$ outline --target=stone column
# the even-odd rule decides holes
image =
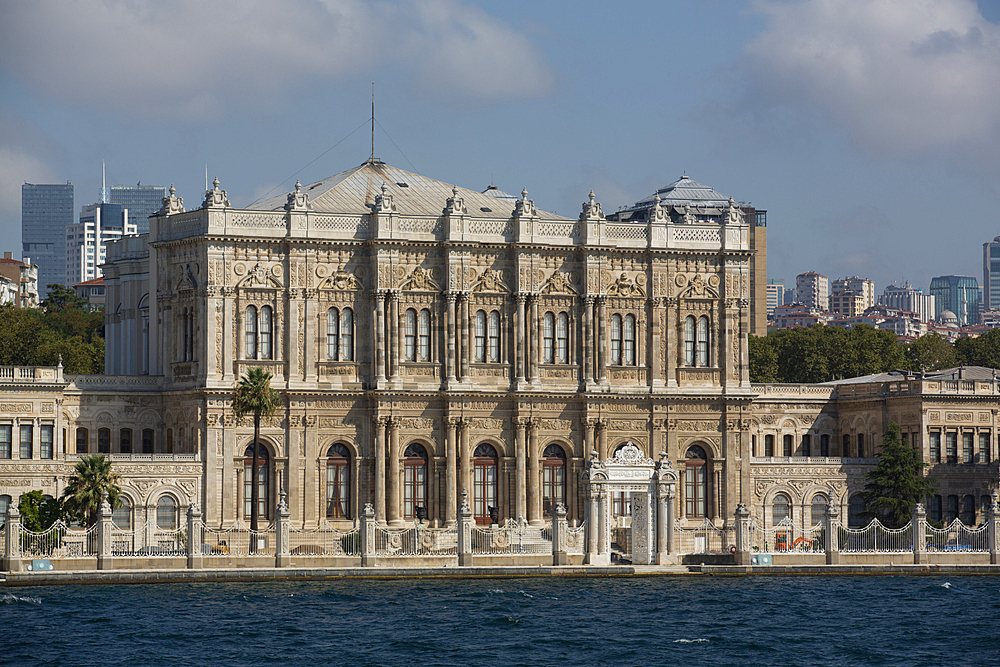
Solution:
[[[543,525],[541,514],[541,494],[539,470],[538,441],[538,419],[531,419],[528,423],[527,474],[526,488],[528,519],[530,525]]]
[[[114,569],[112,545],[113,529],[113,513],[109,501],[107,491],[104,491],[98,514],[98,524],[97,539],[98,543],[97,562],[97,570]]]
[[[456,432],[458,418],[448,416],[445,420],[446,434],[446,486],[445,511],[446,527],[454,526],[456,522],[456,515],[458,502],[456,481],[458,460],[457,455]]]
[[[403,525],[400,510],[400,461],[399,440],[399,417],[391,417],[389,421],[389,450],[388,477],[386,481],[387,491],[387,519],[390,525]]]
[[[661,329],[661,322],[660,313],[661,299],[657,298],[648,299],[650,318],[650,349],[647,357],[651,387],[663,387],[662,371],[663,365],[661,355],[661,345],[663,333]]]
[[[456,304],[457,294],[453,292],[448,292],[446,296],[447,309],[446,314],[446,371],[447,381],[449,384],[453,383],[457,380],[456,371],[456,334],[455,330]]]
[[[360,533],[361,563],[362,567],[370,567],[375,565],[375,546],[376,542],[375,537],[376,519],[375,508],[369,503],[365,505],[364,510],[360,518]]]
[[[469,294],[464,292],[459,295],[460,307],[459,311],[461,336],[459,341],[461,348],[460,361],[461,365],[460,370],[460,381],[465,382],[470,382],[470,368],[471,354],[469,301]]]
[[[528,419],[519,417],[514,420],[516,433],[515,444],[516,448],[515,455],[515,516],[520,523],[527,517],[526,490],[526,435],[525,431]]]
[[[525,381],[525,367],[524,363],[525,347],[525,342],[524,335],[526,323],[525,322],[525,305],[526,295],[523,293],[518,293],[514,295],[516,305],[516,309],[514,327],[515,334],[514,339],[514,366],[516,387],[520,388]]]
[[[826,564],[840,564],[839,541],[839,511],[835,501],[831,499],[826,508]]]
[[[12,572],[18,572],[22,570],[21,559],[21,524],[19,511],[16,504],[11,503],[8,508],[5,522],[6,528],[4,532],[5,538],[4,562],[5,570]]]
[[[569,565],[569,560],[566,548],[568,523],[566,518],[567,514],[567,510],[565,505],[561,503],[557,503],[552,515],[552,544],[553,566],[560,566]]]
[[[470,448],[470,439],[469,434],[471,423],[470,419],[464,418],[459,421],[458,428],[458,447],[460,466],[460,477],[459,482],[462,486],[463,490],[468,489],[471,483],[472,452]]]
[[[376,389],[383,389],[386,385],[385,336],[385,292],[380,290],[375,293],[375,324],[374,357],[376,384]]]
[[[669,297],[666,301],[666,343],[666,387],[677,387],[677,369],[679,358],[683,351],[678,339],[678,323],[677,300]]]
[[[1000,563],[1000,543],[997,542],[1000,537],[1000,504],[998,504],[998,493],[994,491],[991,498],[991,502],[988,519],[989,523],[988,534],[990,557],[990,562],[995,565]]]
[[[472,528],[474,524],[472,513],[468,501],[468,496],[467,491],[463,488],[461,503],[458,508],[457,528],[458,538],[458,566],[470,566],[473,564],[472,555]]]
[[[599,460],[604,461],[609,458],[607,439],[607,435],[609,423],[608,419],[598,419],[596,424],[598,443]]]
[[[598,551],[596,564],[603,565],[610,565],[610,520],[608,504],[608,492],[603,486],[598,486]]]
[[[374,488],[375,506],[374,510],[376,519],[381,525],[386,523],[386,486],[387,482],[386,469],[386,428],[388,421],[387,417],[381,416],[374,418],[375,426],[375,473]]]
[[[585,564],[596,564],[598,552],[599,536],[599,516],[598,493],[594,482],[590,481],[587,487],[586,532]]]
[[[750,533],[751,522],[750,517],[750,513],[745,504],[741,502],[737,504],[735,513],[736,521],[736,565],[746,566],[750,566],[752,547]]]
[[[400,379],[400,363],[399,294],[396,290],[389,293],[390,304],[389,323],[388,322],[389,344],[388,349],[390,361],[390,376],[389,381],[393,383],[399,383]]]
[[[597,297],[596,303],[598,308],[597,339],[597,373],[599,382],[606,385],[608,381],[606,356],[607,352],[606,300],[604,296]]]
[[[590,456],[592,452],[596,454],[595,433],[598,422],[597,418],[588,418],[583,419],[583,424],[585,429],[584,442],[584,456]]]
[[[927,561],[926,550],[926,511],[923,503],[916,503],[912,514],[911,525],[913,532],[912,536],[913,548],[913,558],[914,564],[921,564]]]
[[[593,319],[594,297],[590,295],[584,296],[584,325],[583,354],[584,360],[583,369],[585,388],[590,389],[594,383],[594,323]],[[591,451],[588,447],[588,452]]]
[[[287,493],[282,489],[279,495],[279,501],[276,508],[276,519],[275,534],[276,538],[275,563],[275,568],[285,568],[290,567],[290,511],[287,504]]]
[[[187,564],[188,569],[199,569],[203,567],[203,560],[202,545],[204,541],[204,534],[203,536],[204,525],[202,521],[203,515],[201,510],[197,503],[191,503],[188,508],[187,513],[187,527],[188,541]]]
[[[540,342],[541,335],[539,318],[538,313],[538,294],[530,294],[530,311],[528,328],[529,338],[529,382],[534,383],[538,382],[539,378]]]

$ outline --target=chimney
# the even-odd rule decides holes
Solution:
[[[4,259],[13,259],[13,256],[12,258],[13,253],[11,252],[4,252]]]

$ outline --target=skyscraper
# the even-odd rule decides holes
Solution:
[[[993,241],[983,244],[983,261],[984,295],[983,306],[984,310],[993,310],[1000,309],[1000,236],[996,236]]]
[[[102,201],[114,204],[119,204],[128,209],[129,221],[136,226],[139,234],[148,233],[149,229],[148,217],[158,211],[164,198],[168,194],[163,186],[143,186],[139,183],[135,186],[114,185],[107,189],[106,198],[102,192]]]
[[[935,319],[940,319],[941,313],[947,310],[955,314],[962,326],[978,323],[979,307],[979,287],[975,276],[941,276],[932,278],[930,286],[930,294],[935,297]]]
[[[49,284],[63,284],[65,279],[65,240],[67,227],[74,223],[74,190],[71,182],[64,184],[34,184],[26,183],[22,185],[22,254],[38,267],[39,299],[47,298]]]
[[[102,276],[101,266],[106,259],[106,244],[123,236],[136,234],[136,226],[129,222],[128,210],[120,204],[97,203],[82,207],[78,224],[68,226],[65,231],[66,245],[65,284],[69,286]]]

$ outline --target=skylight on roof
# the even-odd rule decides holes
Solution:
[[[398,182],[395,184],[399,187],[403,188],[407,188],[409,187],[407,183],[405,182]]]

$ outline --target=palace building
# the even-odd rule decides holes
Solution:
[[[998,383],[986,370],[958,369],[949,377],[890,375],[822,385],[751,385],[747,368],[752,296],[763,301],[763,274],[754,259],[766,243],[757,214],[725,197],[688,203],[670,186],[620,215],[606,217],[592,192],[575,220],[542,211],[527,197],[463,189],[373,161],[247,209],[233,209],[217,180],[198,209],[186,210],[172,187],[146,234],[110,243],[104,269],[106,292],[106,376],[64,376],[61,368],[0,368],[0,505],[34,488],[56,496],[82,453],[108,453],[122,476],[125,504],[115,521],[171,523],[192,502],[203,508],[205,524],[222,528],[247,520],[253,512],[269,521],[282,491],[296,528],[353,525],[366,504],[373,504],[377,521],[397,526],[425,515],[432,525],[452,526],[463,489],[478,523],[522,517],[535,526],[547,521],[556,503],[566,504],[570,522],[583,522],[586,501],[580,476],[593,451],[604,461],[629,442],[653,459],[663,452],[680,475],[674,510],[677,526],[730,525],[741,502],[767,526],[786,516],[810,526],[829,500],[853,517],[885,423],[893,418],[940,477],[940,513],[980,519],[983,500],[997,485]],[[252,424],[235,422],[230,402],[236,381],[253,366],[271,372],[284,406],[261,427],[264,461],[256,483],[251,477]],[[615,516],[629,514],[625,494],[608,499]],[[253,483],[261,489],[257,508],[250,501]]]

